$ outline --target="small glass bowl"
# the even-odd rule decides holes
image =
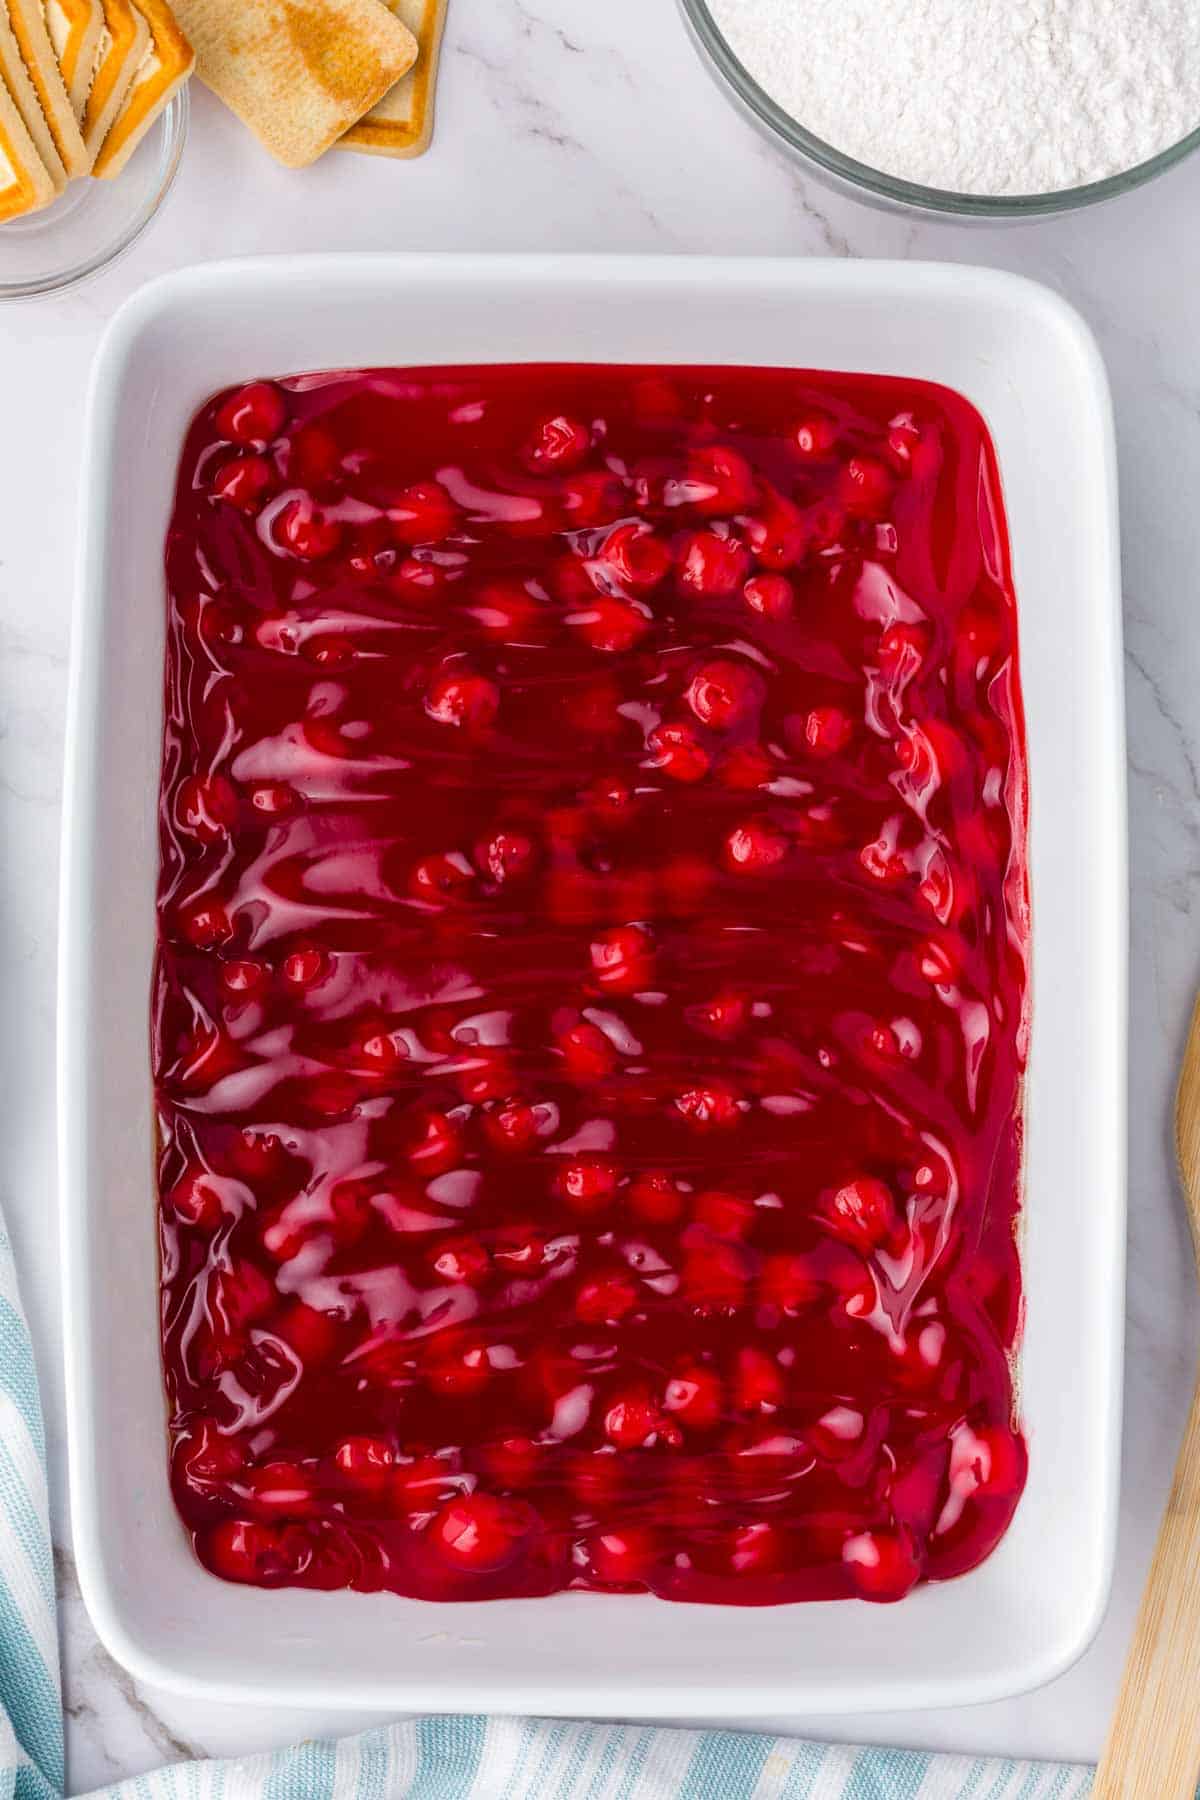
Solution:
[[[966,194],[911,183],[860,163],[807,131],[766,93],[735,56],[712,15],[707,0],[680,0],[683,16],[696,45],[724,93],[755,124],[835,190],[887,209],[952,217],[959,221],[1018,221],[1068,212],[1120,195],[1169,170],[1200,147],[1200,127],[1178,143],[1130,169],[1104,179],[1043,194],[991,196]]]
[[[174,180],[186,141],[189,109],[186,84],[177,91],[120,173],[112,179],[81,178],[72,181],[50,206],[0,225],[0,300],[25,299],[62,291],[106,268],[129,249],[164,202]]]

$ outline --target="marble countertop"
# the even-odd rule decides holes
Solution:
[[[671,0],[452,0],[435,148],[415,164],[334,155],[303,176],[277,169],[230,116],[195,85],[192,135],[176,191],[165,213],[117,269],[70,295],[0,311],[0,495],[0,992],[0,1185],[40,1360],[54,1496],[72,1792],[182,1756],[228,1754],[364,1725],[366,1718],[187,1702],[136,1686],[99,1647],[77,1595],[66,1501],[55,1202],[54,1039],[56,863],[81,399],[97,336],[116,306],[142,280],[184,263],[238,253],[331,248],[464,248],[759,253],[970,260],[1020,271],[1059,290],[1097,332],[1115,389],[1122,485],[1132,839],[1131,1220],[1125,1468],[1118,1571],[1112,1606],[1097,1642],[1072,1672],[1036,1695],[982,1708],[881,1718],[778,1720],[777,1729],[967,1750],[1093,1758],[1103,1734],[1186,1407],[1199,1317],[1186,1228],[1169,1156],[1169,1094],[1200,961],[1200,636],[1194,580],[1200,553],[1200,235],[1200,159],[1109,207],[1033,226],[964,228],[885,215],[831,195],[765,144],[726,106],[697,62]]]

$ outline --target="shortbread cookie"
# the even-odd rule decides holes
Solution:
[[[46,25],[77,120],[82,120],[96,64],[104,22],[101,0],[43,0]]]
[[[42,0],[7,0],[7,15],[59,158],[68,177],[84,174],[90,169],[92,157],[88,150],[60,68],[48,30]]]
[[[102,0],[105,18],[94,76],[88,96],[83,123],[84,136],[93,160],[98,155],[112,125],[120,112],[137,70],[150,44],[150,29],[143,14],[127,0]]]
[[[51,176],[40,159],[32,139],[6,85],[0,79],[0,221],[5,221],[43,206],[55,198],[57,190]]]
[[[385,0],[394,14],[414,32],[420,49],[414,66],[371,111],[342,137],[337,147],[373,154],[405,158],[422,154],[432,139],[438,60],[448,0]]]
[[[151,32],[151,40],[127,92],[125,101],[96,158],[92,174],[107,179],[119,173],[143,136],[191,71],[196,57],[166,0],[139,0],[139,5]]]
[[[180,23],[196,50],[198,76],[253,130],[267,149],[287,166],[304,166],[321,155],[410,69],[418,54],[414,35],[377,0],[252,0],[178,0],[175,9]]]
[[[9,23],[7,11],[0,4],[0,75],[16,107],[57,192],[66,185],[66,173],[17,42]]]

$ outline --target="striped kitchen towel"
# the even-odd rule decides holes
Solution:
[[[967,1800],[1073,1800],[1089,1791],[1092,1775],[1084,1768],[833,1747],[757,1734],[467,1716],[415,1720],[337,1742],[305,1742],[289,1750],[232,1761],[179,1765],[103,1789],[104,1800]],[[0,1226],[0,1800],[60,1800],[66,1789],[42,1422],[31,1345],[20,1304],[10,1243]]]

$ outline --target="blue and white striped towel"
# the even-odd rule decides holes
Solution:
[[[568,1722],[454,1716],[409,1722],[337,1742],[307,1742],[290,1750],[232,1761],[177,1766],[103,1790],[105,1800],[966,1800],[1075,1800],[1091,1788],[1091,1771],[1064,1766],[830,1747],[754,1734],[673,1730]],[[60,1800],[66,1788],[42,1422],[31,1347],[20,1303],[9,1241],[0,1226],[0,1800]]]

